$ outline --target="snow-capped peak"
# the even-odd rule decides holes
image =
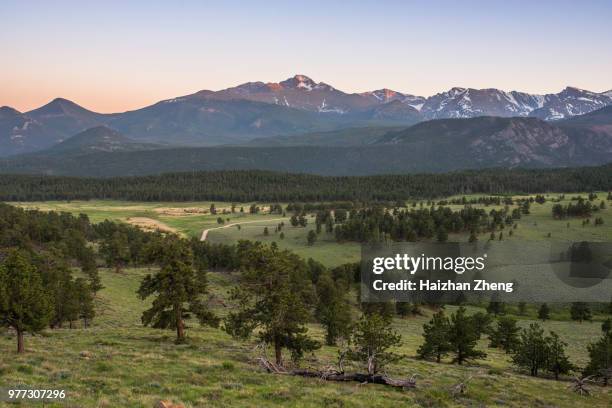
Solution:
[[[310,91],[318,85],[310,78],[304,75],[298,74],[293,77],[286,80],[280,83],[280,85],[286,88],[296,88],[305,90]]]

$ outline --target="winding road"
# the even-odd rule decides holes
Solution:
[[[207,229],[203,230],[200,241],[205,241],[207,238],[209,231],[227,228],[238,225],[254,223],[260,223],[267,222],[284,220],[288,220],[290,218],[285,217],[283,218],[279,218],[263,220],[258,220],[239,222],[232,223],[217,227]]]

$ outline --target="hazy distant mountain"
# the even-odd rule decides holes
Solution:
[[[566,126],[561,126],[535,118],[525,118],[477,117],[469,119],[446,119],[423,122],[404,130],[386,134],[378,140],[376,144],[386,144],[419,146],[426,145],[437,153],[431,160],[436,161],[448,159],[452,160],[453,155],[458,156],[471,157],[475,165],[479,163],[493,163],[505,167],[530,166],[563,166],[612,162],[612,132],[595,135],[588,130],[581,130]]]
[[[338,115],[324,114],[272,104],[241,99],[231,100],[212,99],[198,95],[193,95],[160,102],[151,106],[119,115],[112,120],[108,124],[132,139],[145,142],[162,142],[166,144],[175,144],[200,146],[242,143],[258,137],[280,135],[290,135],[346,127],[354,121]]]
[[[408,126],[425,120],[449,118],[471,118],[481,116],[516,117],[534,117],[551,121],[575,117],[612,104],[612,92],[596,93],[569,87],[557,94],[535,95],[515,91],[509,92],[492,89],[455,88],[426,98],[386,89],[360,93],[346,93],[322,82],[317,82],[303,74],[277,83],[250,82],[220,91],[203,90],[190,95],[168,99],[140,109],[116,114],[101,114],[90,111],[68,100],[59,98],[40,108],[24,113],[5,108],[0,117],[0,156],[31,152],[47,148],[89,128],[103,125],[118,131],[127,137],[143,143],[161,143],[167,145],[211,146],[215,145],[242,144],[257,138],[296,135],[359,127],[388,126]]]
[[[49,131],[39,123],[26,115],[12,108],[6,107],[0,107],[0,156],[23,153],[43,149],[61,141],[54,132]]]
[[[84,130],[106,123],[112,115],[99,114],[88,110],[67,99],[57,98],[49,103],[39,108],[27,112],[26,115],[40,124],[49,132],[54,132],[58,138],[64,139]]]
[[[257,169],[332,175],[385,174],[419,172],[434,172],[495,167],[558,167],[602,164],[612,162],[612,106],[589,114],[564,121],[548,122],[535,118],[522,118],[482,117],[463,119],[441,119],[423,122],[407,128],[357,128],[289,137],[277,137],[253,141],[251,145],[201,148],[192,147],[151,150],[82,153],[71,150],[58,155],[43,152],[0,160],[0,172],[103,176],[138,175],[197,170]]]
[[[146,143],[140,143],[126,137],[116,131],[105,126],[97,126],[79,133],[44,151],[38,154],[85,154],[95,152],[110,152],[125,151],[146,150],[160,148],[164,146]]]

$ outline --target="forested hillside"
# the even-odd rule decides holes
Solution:
[[[498,169],[458,172],[443,174],[390,175],[354,177],[334,177],[254,171],[193,172],[139,177],[122,177],[105,179],[22,175],[0,175],[0,200],[11,201],[68,200],[79,199],[118,199],[140,201],[186,201],[209,200],[245,202],[250,201],[336,201],[340,200],[373,201],[398,200],[412,198],[429,198],[472,193],[494,194],[595,191],[602,191],[612,189],[612,163],[605,166],[561,169],[516,169],[512,170]]]

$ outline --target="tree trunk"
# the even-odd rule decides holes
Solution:
[[[71,329],[75,328],[73,326],[73,322],[72,319],[69,323],[69,328]]]
[[[278,366],[282,365],[282,348],[279,340],[277,339],[275,339],[274,347],[275,349],[275,361]]]
[[[182,318],[181,306],[175,306],[176,329],[177,331],[177,338],[176,342],[179,343],[185,342],[184,341],[185,336],[184,331],[184,322]]]
[[[17,330],[17,352],[19,353],[23,353],[25,352],[24,343],[24,334],[22,330],[18,329]]]

